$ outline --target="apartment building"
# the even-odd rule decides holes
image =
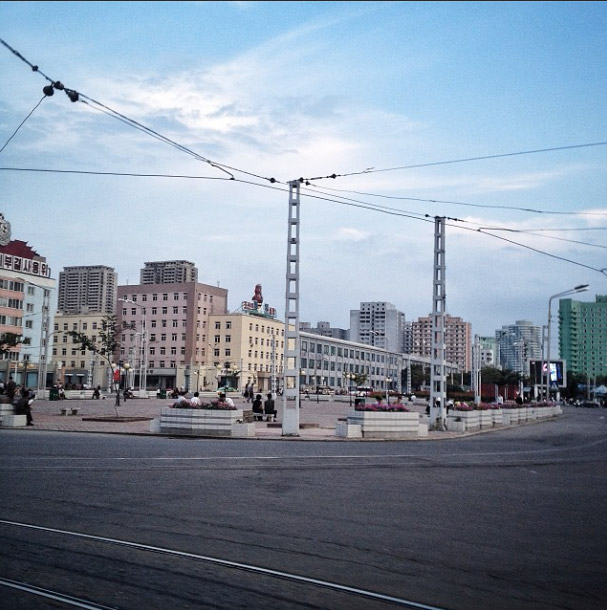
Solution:
[[[501,330],[496,330],[496,341],[498,346],[499,364],[501,368],[518,372],[526,376],[530,374],[529,364],[531,360],[540,360],[542,356],[542,328],[526,320],[518,320],[515,324],[502,326]]]
[[[113,268],[101,265],[94,266],[76,266],[66,267],[60,272],[59,277],[57,304],[58,311],[65,314],[77,314],[102,313],[110,315],[114,314],[117,285],[117,274]]]
[[[182,260],[174,260],[172,261],[145,262],[144,267],[140,272],[140,284],[161,284],[198,282],[198,271],[193,262]]]
[[[205,378],[210,340],[210,328],[209,317],[214,314],[227,314],[228,290],[196,282],[178,282],[174,283],[148,284],[118,286],[117,326],[120,330],[119,336],[120,350],[119,359],[133,371],[131,383],[135,389],[144,386],[148,389],[192,388],[192,379],[200,380]]]
[[[472,334],[471,324],[462,320],[462,318],[445,314],[445,355],[446,361],[457,367],[460,372],[471,372]],[[432,354],[432,316],[419,318],[411,323],[411,333],[412,353],[428,357]]]
[[[402,353],[405,351],[405,314],[397,310],[393,304],[386,302],[360,302],[360,309],[350,311],[350,333],[349,337],[351,341],[382,348],[387,351]]]
[[[594,302],[583,302],[570,299],[560,299],[558,316],[559,350],[560,357],[567,361],[567,371],[586,375],[590,378],[607,375],[607,295],[596,295]]]

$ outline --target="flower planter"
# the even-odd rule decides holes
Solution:
[[[347,418],[347,426],[360,426],[362,438],[392,438],[417,437],[421,435],[420,426],[420,415],[416,412],[388,411],[375,411],[349,410]],[[357,430],[357,428],[352,428],[352,430]]]
[[[164,407],[161,411],[160,424],[160,433],[165,434],[200,436],[245,437],[255,437],[255,423],[243,423],[243,409],[204,409]]]
[[[509,421],[509,425],[518,424],[519,422],[520,416],[520,409],[516,408],[504,410],[505,415],[507,411]]]
[[[481,411],[475,410],[469,411],[453,411],[450,417],[459,418],[463,422],[465,426],[465,430],[477,429],[480,428],[480,415]]]
[[[499,426],[503,425],[503,413],[504,413],[503,409],[491,409],[491,413],[493,424],[493,426]]]
[[[479,410],[479,423],[481,428],[489,428],[493,427],[493,418],[491,410]]]

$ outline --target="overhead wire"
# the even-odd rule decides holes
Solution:
[[[39,73],[57,89],[65,91],[73,102],[79,101],[148,135],[204,162],[228,175],[231,181],[236,180],[232,172],[236,172],[275,184],[278,180],[215,162],[201,155],[146,126],[75,90],[66,88],[62,83],[51,79],[4,41],[0,38],[0,42],[35,71]],[[299,178],[300,183],[310,186],[312,181],[374,173],[411,169],[500,158],[607,145],[607,141],[497,154],[379,169],[371,167],[362,171],[311,178]],[[307,193],[308,197],[321,199],[344,205],[430,222],[431,215],[405,211],[338,196],[341,201]],[[488,232],[484,229],[475,229],[459,226],[461,228],[472,230],[545,255],[598,271],[605,272],[584,264],[525,245]],[[416,198],[394,197],[382,195],[364,194],[364,196],[374,196],[395,199],[466,205],[477,207],[491,207],[509,209],[519,209],[523,211],[539,213],[560,213],[503,206],[485,206],[460,202],[451,202],[435,200],[421,200]],[[68,173],[137,176],[142,174],[107,172],[94,172],[63,170],[38,170],[30,169],[25,171],[48,171]],[[146,177],[171,177],[212,179],[208,177],[174,176],[163,174],[154,174]],[[52,91],[45,87],[45,96],[52,96]],[[450,221],[464,222],[460,219],[449,218]],[[4,170],[15,170],[15,168],[0,168]],[[263,185],[252,183],[256,186]]]
[[[13,133],[7,140],[0,150],[0,153],[2,153],[10,142],[21,128],[32,115],[35,111],[46,98],[48,96],[44,95],[37,103],[20,124]]]

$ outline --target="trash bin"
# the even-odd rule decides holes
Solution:
[[[160,399],[166,399],[166,389],[159,389],[157,393],[157,397]]]
[[[49,394],[49,401],[56,401],[60,400],[58,388],[54,387],[50,389]]]
[[[365,398],[359,397],[357,399],[356,397],[354,402],[355,406],[355,410],[357,408],[364,407],[365,405]]]

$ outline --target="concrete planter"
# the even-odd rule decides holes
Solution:
[[[479,422],[480,428],[489,428],[493,427],[493,416],[491,410],[479,410]]]
[[[351,426],[360,426],[361,434],[363,438],[380,438],[384,439],[395,438],[418,437],[423,435],[423,431],[420,428],[420,415],[416,412],[382,411],[362,411],[352,410],[348,413],[346,425]],[[353,433],[358,429],[352,428]]]
[[[459,418],[463,422],[465,426],[465,430],[472,430],[480,428],[480,415],[481,411],[475,410],[470,411],[453,411],[450,417]]]
[[[519,413],[520,409],[513,408],[515,409],[504,409],[503,412],[504,421],[508,418],[508,425],[513,425],[519,423]]]
[[[491,413],[493,424],[493,426],[499,426],[503,425],[503,409],[499,408],[501,409],[491,409],[490,413]]]
[[[237,409],[224,410],[218,409],[195,409],[164,407],[161,411],[160,424],[160,434],[174,434],[194,436],[246,437],[255,437],[255,424],[243,423],[243,409]]]

